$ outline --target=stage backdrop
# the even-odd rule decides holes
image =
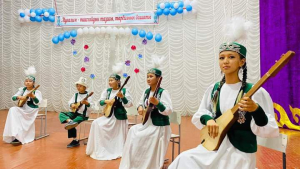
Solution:
[[[130,90],[136,106],[143,91],[147,86],[146,81],[146,72],[151,61],[151,55],[155,54],[167,57],[162,68],[164,80],[161,85],[168,90],[171,95],[174,110],[179,111],[184,115],[191,115],[197,111],[206,88],[221,78],[218,63],[218,47],[225,40],[221,31],[225,19],[234,16],[241,16],[254,23],[254,27],[250,34],[250,39],[241,43],[246,44],[248,51],[247,56],[249,79],[252,83],[260,78],[260,46],[259,15],[259,0],[198,0],[196,16],[192,15],[160,16],[159,26],[138,26],[137,28],[161,34],[163,39],[160,43],[149,41],[147,45],[143,45],[140,37],[129,36],[129,38],[118,38],[112,42],[109,37],[93,36],[78,37],[74,46],[67,40],[57,45],[53,44],[51,40],[53,36],[70,29],[58,29],[48,22],[19,24],[18,9],[55,7],[54,2],[50,0],[5,0],[1,2],[0,13],[0,74],[1,78],[0,85],[0,109],[6,109],[14,105],[10,98],[23,84],[25,75],[23,70],[34,64],[38,72],[35,83],[41,85],[40,89],[44,98],[48,99],[49,110],[62,111],[68,108],[67,102],[76,90],[74,83],[82,76],[89,78],[89,91],[95,91],[93,99],[98,100],[102,91],[108,87],[108,77],[111,73],[109,69],[109,62],[113,56],[120,61],[130,60],[131,64],[125,72],[131,75],[131,79],[126,87]],[[144,11],[154,10],[159,2],[167,1],[147,0],[56,0],[58,14],[76,14]],[[84,56],[89,56],[90,62],[84,63]],[[80,69],[83,66],[87,69],[83,74]],[[84,50],[83,45],[89,45],[89,50]],[[136,45],[136,51],[131,50],[131,45]],[[78,51],[77,55],[73,56],[72,50]],[[89,74],[95,74],[95,79],[91,79]],[[139,69],[139,74],[134,72],[135,67]],[[138,59],[138,54],[142,54],[143,58]]]
[[[299,122],[300,114],[300,64],[300,10],[299,12],[300,1],[296,0],[279,0],[275,3],[271,0],[260,1],[261,37],[261,74],[263,75],[274,63],[274,61],[279,59],[281,55],[288,50],[292,50],[296,52],[296,54],[290,62],[277,76],[266,83],[264,87],[268,90],[273,100],[278,120],[279,127],[281,126],[292,129],[300,130],[300,120]]]

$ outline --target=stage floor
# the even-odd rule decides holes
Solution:
[[[19,146],[15,146],[3,142],[2,136],[8,110],[0,110],[0,145],[1,149],[0,154],[0,168],[3,169],[17,168],[26,169],[28,168],[33,169],[40,169],[57,168],[61,169],[86,168],[111,169],[116,169],[119,167],[120,159],[109,161],[98,161],[91,158],[85,154],[86,144],[85,146],[82,141],[80,147],[69,149],[65,148],[70,141],[67,137],[67,133],[63,125],[61,125],[58,119],[58,113],[54,112],[48,112],[48,126],[47,128],[49,136],[31,143]],[[287,169],[300,169],[300,131],[281,129],[280,132],[288,135],[288,146],[286,155],[287,157]],[[196,147],[200,142],[199,135],[199,131],[191,122],[191,117],[182,117],[181,132],[181,152]],[[257,154],[257,169],[277,169],[282,168],[282,153],[262,147],[259,147]],[[172,148],[170,143],[166,157],[171,160]],[[40,121],[36,121],[36,134],[39,134]],[[173,133],[177,133],[178,129],[177,125],[171,125]],[[86,131],[89,132],[90,125],[86,125]],[[177,155],[177,145],[175,145],[175,158]],[[167,162],[165,166],[170,165]]]

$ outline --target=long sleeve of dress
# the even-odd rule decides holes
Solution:
[[[213,83],[211,86],[209,86],[207,90],[206,90],[199,107],[197,112],[193,115],[192,119],[192,123],[199,129],[202,129],[204,125],[200,122],[200,120],[201,116],[206,115],[212,117],[211,101],[211,93],[213,89],[214,85]]]
[[[21,96],[23,93],[23,87],[22,87],[20,88],[19,88],[16,94],[12,96],[12,101],[16,101],[17,100],[17,96]]]
[[[126,89],[125,97],[121,100],[124,101],[122,103],[124,107],[128,108],[133,106],[132,99],[132,98],[128,89]],[[125,103],[126,101],[126,105]]]
[[[43,98],[42,97],[42,93],[38,90],[35,91],[35,97],[37,98],[33,99],[33,103],[36,105],[37,105],[41,102]]]
[[[140,98],[139,103],[138,101],[138,106],[136,107],[142,106],[144,110],[145,108],[144,103],[144,99],[146,90],[145,89],[141,97]]]
[[[107,98],[107,89],[103,90],[103,92],[101,93],[100,100],[99,101],[101,106],[104,106],[105,105],[105,101]]]
[[[252,118],[251,125],[251,129],[254,134],[261,137],[277,137],[279,134],[279,129],[274,116],[274,109],[272,100],[269,94],[264,88],[260,88],[253,96],[252,99],[257,103],[258,103],[265,113],[268,119],[268,123],[264,126],[258,126],[255,122],[254,118]]]
[[[87,115],[87,118],[94,109],[94,105],[95,107],[92,97],[90,97],[87,99],[89,103],[89,106],[85,105],[81,107],[87,107],[87,108],[86,117]]]
[[[73,94],[72,98],[68,101],[69,108],[71,111],[71,104],[75,103],[75,94]]]
[[[162,93],[159,104],[157,106],[159,110],[159,113],[163,115],[167,115],[166,116],[172,113],[173,109],[172,108],[172,104],[170,96],[167,90],[164,90]]]

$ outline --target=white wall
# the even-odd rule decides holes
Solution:
[[[224,40],[221,29],[225,19],[234,16],[242,16],[254,23],[254,28],[251,32],[251,38],[243,42],[247,47],[248,76],[252,82],[258,80],[260,75],[259,6],[259,0],[198,0],[197,11],[197,16],[189,15],[184,16],[180,15],[166,17],[162,15],[159,26],[139,26],[147,31],[151,30],[154,33],[160,33],[163,37],[162,43],[157,43],[153,40],[145,46],[141,44],[142,39],[138,37],[118,38],[112,45],[109,37],[96,37],[88,36],[77,38],[74,46],[70,45],[70,40],[66,40],[61,44],[55,45],[51,42],[52,36],[57,35],[68,29],[58,29],[49,23],[33,23],[19,24],[17,9],[34,8],[45,8],[54,7],[53,1],[47,0],[16,0],[6,1],[2,0],[0,10],[0,74],[1,78],[0,85],[0,109],[7,109],[15,104],[9,99],[23,84],[25,75],[23,70],[31,65],[35,65],[38,72],[36,79],[44,98],[48,99],[49,109],[59,112],[68,108],[67,102],[76,90],[74,83],[81,76],[89,77],[92,72],[97,77],[89,82],[90,86],[89,90],[95,92],[93,98],[98,100],[102,91],[107,87],[107,79],[110,73],[109,68],[109,57],[114,57],[120,61],[131,60],[131,66],[126,68],[126,72],[130,74],[132,78],[127,86],[130,90],[136,105],[142,93],[146,86],[146,72],[151,61],[151,54],[163,55],[167,57],[165,64],[161,68],[163,72],[163,85],[171,94],[174,110],[182,111],[182,115],[191,115],[197,110],[204,92],[209,85],[220,80],[220,71],[218,65],[218,47]],[[165,1],[137,0],[57,0],[58,14],[106,13],[115,12],[146,11],[153,10],[158,2]],[[86,64],[83,60],[84,56],[90,56],[90,63]],[[85,43],[91,47],[88,51],[82,50]],[[82,74],[80,70],[81,66],[85,66],[88,70]],[[78,51],[77,57],[72,56],[72,48]],[[133,51],[129,48],[133,44],[137,46],[137,50]],[[136,59],[139,53],[143,54],[144,59]],[[140,73],[134,74],[134,68],[140,68]]]

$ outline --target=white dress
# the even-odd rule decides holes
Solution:
[[[234,147],[226,136],[217,151],[209,151],[201,145],[193,149],[184,152],[179,155],[173,162],[169,167],[169,169],[188,169],[192,168],[205,169],[255,169],[256,162],[256,158],[255,153],[248,153],[242,152]],[[268,118],[268,124],[262,127],[256,125],[254,120],[252,117],[251,124],[251,129],[253,133],[257,136],[264,137],[275,137],[279,135],[279,130],[275,120],[274,115],[273,103],[268,93],[265,89],[261,88],[252,96],[253,100],[260,105],[266,114]],[[220,96],[220,109],[222,113],[229,109],[233,107],[242,83],[240,82],[235,84],[224,84],[221,89]],[[197,112],[193,115],[192,121],[197,128],[200,129],[204,126],[202,124],[200,121],[200,117],[205,114],[212,116],[210,103],[211,99],[211,95],[214,85],[213,83],[206,91],[204,95],[199,108]]]
[[[126,141],[124,150],[119,169],[159,169],[163,166],[166,152],[168,147],[168,145],[171,135],[171,129],[169,125],[165,126],[156,126],[152,124],[151,115],[145,125],[141,124],[136,125],[130,128]],[[168,115],[172,113],[172,104],[170,96],[166,89],[162,93],[160,101],[166,108],[164,112],[158,112],[164,115]],[[144,99],[144,93],[140,100],[139,105],[143,105]],[[150,92],[150,96],[152,96],[154,92]],[[144,101],[148,103],[148,100]]]
[[[114,114],[109,118],[103,116],[97,119],[92,123],[86,150],[86,154],[92,158],[98,160],[111,160],[116,159],[122,157],[122,154],[127,134],[128,130],[128,120],[117,120]],[[123,104],[123,106],[128,108],[132,106],[132,99],[127,88],[126,91],[125,96],[129,102],[127,104]],[[106,100],[107,96],[107,90],[103,90],[100,100]],[[119,90],[112,90],[109,99],[113,99],[115,97]]]
[[[11,107],[9,110],[7,117],[3,134],[3,141],[7,142],[8,143],[12,142],[14,139],[18,139],[22,144],[28,143],[33,141],[35,137],[35,120],[38,113],[39,108],[32,108],[27,105],[27,103],[26,103],[21,107]],[[30,91],[26,90],[23,95],[23,87],[21,87],[17,93],[13,96],[24,96]],[[42,99],[42,95],[40,91],[36,89],[35,94],[36,97],[41,103]],[[37,104],[33,102],[33,104],[37,105],[38,103]],[[30,99],[29,97],[28,102]]]

